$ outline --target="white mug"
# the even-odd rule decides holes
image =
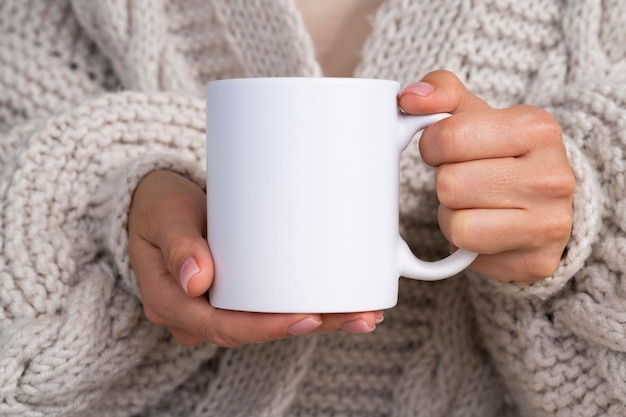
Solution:
[[[399,234],[399,155],[417,132],[449,115],[445,114],[414,116],[401,114],[397,106],[398,82],[389,80],[342,78],[250,78],[212,81],[207,84],[207,236],[215,266],[215,278],[209,293],[210,303],[217,308],[246,311],[282,313],[325,313],[371,311],[392,308],[397,302],[399,276],[423,280],[438,280],[454,275],[468,266],[478,254],[460,249],[442,260],[427,263],[415,257]]]

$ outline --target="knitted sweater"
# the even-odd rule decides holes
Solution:
[[[522,287],[467,272],[438,284],[401,280],[399,303],[372,335],[338,333],[223,349],[208,343],[191,348],[178,345],[166,330],[147,322],[128,256],[126,224],[131,194],[142,175],[157,168],[173,169],[203,186],[204,140],[203,86],[208,80],[233,77],[321,75],[310,38],[292,0],[70,0],[28,1],[15,0],[0,2],[0,416],[500,416],[625,416],[626,408],[626,143],[626,2],[619,0],[445,0],[433,1],[387,0],[376,13],[355,76],[413,82],[432,69],[446,68],[456,73],[469,88],[496,107],[524,103],[546,107],[560,122],[576,182],[574,226],[567,251],[555,275],[535,284]],[[436,225],[436,200],[431,170],[421,163],[416,146],[408,147],[401,159],[401,214],[403,235],[421,257],[438,257],[448,248]]]

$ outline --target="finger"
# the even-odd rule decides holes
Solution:
[[[209,304],[205,297],[189,297],[165,266],[161,249],[145,241],[141,241],[131,247],[133,259],[133,268],[137,278],[138,285],[140,286],[145,314],[151,322],[163,327],[183,329],[192,334],[199,335],[189,324],[189,319],[186,315],[187,304],[192,304],[196,314],[200,314],[204,317],[211,314],[213,309]]]
[[[520,208],[527,208],[528,204],[527,198],[533,198],[519,185],[520,177],[516,177],[524,167],[514,158],[497,159],[465,162],[461,163],[445,164],[439,166],[435,172],[435,181],[437,196],[440,203],[447,208],[457,210],[479,208],[489,209]]]
[[[369,333],[375,330],[376,326],[384,320],[384,311],[379,311],[352,313],[339,313],[316,315],[282,314],[268,314],[237,312],[217,309],[215,313],[216,320],[221,320],[233,322],[240,320],[251,327],[248,331],[242,328],[242,337],[254,337],[254,332],[263,326],[268,327],[272,321],[278,326],[276,334],[272,339],[276,339],[294,335],[311,334],[321,334],[342,331],[353,333]],[[231,332],[227,340],[217,337],[223,346],[233,346],[241,343],[241,339]],[[267,341],[266,336],[268,334],[265,330],[256,337],[257,342]],[[291,324],[284,330],[284,324],[291,320],[297,320]],[[219,325],[216,323],[214,333],[224,333],[219,329]],[[259,324],[254,324],[249,321],[253,319],[259,320]]]
[[[571,222],[572,210],[564,207],[545,207],[543,211],[535,213],[520,209],[486,209],[452,210],[442,205],[439,208],[439,220],[440,228],[447,240],[457,247],[482,254],[495,254],[512,250],[532,250],[553,245],[561,246],[561,250],[567,241],[571,228]]]
[[[529,209],[561,199],[569,204],[574,182],[568,165],[559,166],[554,162],[559,158],[559,154],[544,161],[545,153],[538,160],[530,162],[525,158],[511,158],[491,159],[440,165],[435,172],[435,180],[437,196],[442,205],[455,210],[478,208],[498,209],[510,208]]]
[[[216,309],[211,306],[205,296],[189,297],[170,275],[165,271],[142,279],[142,296],[146,315],[150,321],[160,326],[177,329],[172,333],[182,344],[195,344],[199,339],[206,340],[219,345],[229,347],[243,344],[256,343],[287,337],[291,335],[309,333],[322,323],[318,314],[267,314],[240,312]],[[141,275],[145,271],[140,268],[137,273]]]
[[[211,306],[205,296],[189,297],[164,267],[160,270],[150,270],[145,266],[159,261],[161,254],[156,247],[153,251],[140,251],[136,274],[143,277],[140,282],[145,313],[149,320],[157,325],[170,328],[175,338],[184,345],[195,345],[204,340],[223,346],[234,346],[242,344],[257,343],[286,337],[293,335],[310,333],[322,323],[318,315],[296,314],[268,314],[246,313],[222,310],[217,310]]]
[[[562,136],[559,124],[546,112],[540,108],[529,106],[516,106],[512,108],[498,110],[492,109],[460,114],[442,120],[432,125],[423,132],[419,145],[423,161],[432,166],[438,166],[444,163],[462,162],[472,160],[521,156],[530,152],[542,151],[549,148],[562,149]]]
[[[244,344],[259,343],[285,338],[290,336],[308,334],[312,332],[322,324],[322,320],[318,314],[283,314],[259,313],[214,309],[211,316],[198,321],[199,330],[207,340],[225,347],[232,347]]]
[[[377,324],[381,323],[384,317],[382,311],[378,311],[374,312],[346,313],[322,314],[322,325],[313,332],[318,334],[332,332],[340,330],[351,333],[369,333],[375,330]]]
[[[482,160],[440,165],[435,172],[435,180],[437,196],[442,205],[455,210],[477,208],[500,209],[512,209],[516,208],[530,210],[543,205],[561,202],[570,207],[575,185],[575,179],[564,157],[563,165],[557,163],[561,155],[546,151],[530,163],[526,157]]]
[[[240,320],[251,327],[249,330],[242,330],[242,335],[246,337],[254,337],[254,331],[262,328],[260,324],[255,325],[249,321],[256,318],[265,327],[270,326],[270,322],[274,322],[278,326],[276,334],[273,339],[285,337],[292,335],[311,334],[321,334],[339,331],[343,331],[351,333],[369,333],[375,330],[376,326],[384,320],[383,311],[351,313],[339,313],[316,315],[274,314],[266,314],[239,312],[224,310],[216,310],[217,321],[226,320],[233,322]],[[228,339],[218,338],[223,345],[227,346],[239,344],[241,340],[237,335],[231,333]],[[263,342],[269,340],[265,338],[268,333],[264,331],[256,337],[257,341]],[[295,321],[284,330],[284,324],[295,319]],[[215,332],[222,333],[216,323]]]
[[[324,314],[323,324],[318,315],[302,314],[266,314],[237,312],[225,310],[215,310],[203,296],[194,298],[188,297],[169,275],[168,271],[163,267],[160,271],[146,270],[145,265],[154,265],[160,258],[160,251],[155,247],[150,251],[140,251],[138,261],[139,268],[135,271],[138,276],[150,275],[141,279],[144,308],[150,321],[160,326],[169,327],[173,335],[181,344],[193,346],[205,340],[224,346],[233,346],[241,344],[262,342],[294,335],[313,333],[326,333],[341,330],[354,333],[365,333],[373,331],[376,325],[384,320],[382,311],[360,313]]]
[[[444,70],[439,70],[428,73],[420,82],[407,86],[399,95],[399,104],[402,109],[410,114],[428,114],[440,112],[448,112],[453,114],[464,111],[484,109],[489,108],[488,104],[483,100],[470,92],[458,78],[451,72]]]
[[[522,251],[518,250],[499,253],[495,255],[479,255],[470,267],[470,269],[500,281],[507,282],[515,282],[519,284],[530,284],[544,279],[553,275],[559,266],[562,252],[558,247],[551,247],[538,250],[534,250]]]

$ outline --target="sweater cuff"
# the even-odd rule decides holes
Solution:
[[[94,209],[94,217],[98,218],[100,226],[96,228],[101,247],[111,257],[119,275],[123,286],[129,291],[141,299],[140,290],[133,270],[130,263],[128,244],[128,219],[133,193],[140,181],[149,173],[156,170],[170,170],[189,179],[203,189],[205,188],[205,181],[204,168],[194,161],[177,158],[170,155],[155,155],[138,161],[133,161],[111,173],[106,180],[95,198]]]
[[[572,232],[561,262],[556,271],[552,276],[528,285],[523,285],[498,281],[493,279],[488,280],[491,285],[495,286],[498,292],[517,297],[537,297],[541,299],[549,298],[563,289],[576,272],[580,270],[591,253],[593,244],[597,240],[601,224],[602,209],[603,205],[602,194],[596,172],[580,149],[572,143],[569,137],[564,136],[564,140],[570,165],[573,169],[576,181],[576,187],[573,204],[574,211]]]

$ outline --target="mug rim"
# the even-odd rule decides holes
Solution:
[[[228,78],[212,80],[206,83],[206,88],[212,85],[227,84],[244,84],[248,83],[252,84],[259,83],[271,84],[272,83],[319,83],[330,84],[334,83],[339,84],[344,84],[348,83],[353,84],[389,84],[400,87],[399,81],[388,79],[369,78],[347,77],[310,77],[294,76],[292,77],[250,77]]]

